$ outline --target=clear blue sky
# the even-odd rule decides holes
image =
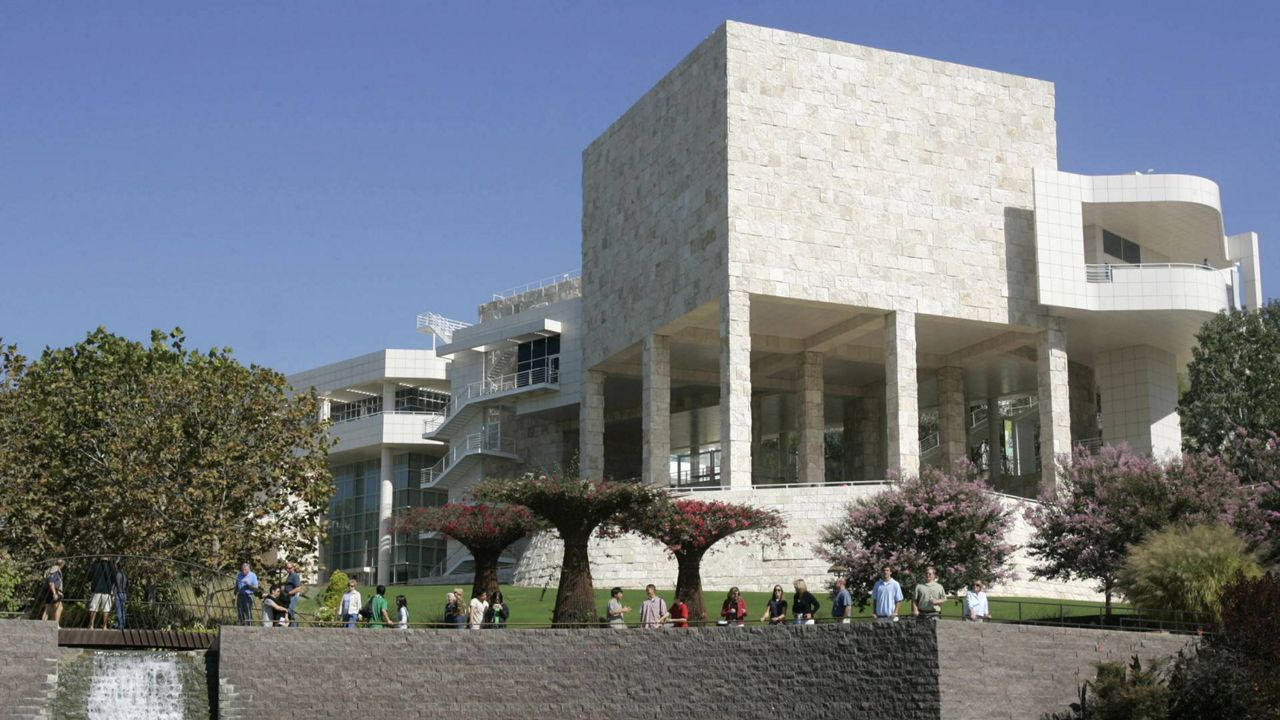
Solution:
[[[1266,296],[1280,285],[1280,130],[1280,2],[1059,3],[843,2],[427,3],[208,3],[7,3],[0,13],[0,336],[34,354],[44,345],[69,345],[97,325],[140,339],[153,327],[183,326],[194,346],[230,345],[241,359],[293,371],[384,347],[425,346],[413,329],[415,313],[429,308],[468,321],[492,291],[579,267],[581,149],[721,22],[729,18],[1056,81],[1060,167],[1093,174],[1152,168],[1207,176],[1221,185],[1227,231],[1261,233]]]

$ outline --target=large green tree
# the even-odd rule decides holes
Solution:
[[[268,368],[241,365],[226,348],[202,352],[185,349],[182,331],[153,331],[150,344],[131,341],[100,328],[72,347],[46,350],[31,363],[12,346],[0,347],[0,543],[17,557],[40,558],[58,554],[113,553],[164,556],[231,571],[239,562],[277,549],[294,558],[315,549],[332,484],[325,461],[329,443],[313,394],[290,395],[283,375]]]
[[[1223,313],[1206,322],[1197,334],[1197,345],[1187,369],[1188,387],[1179,402],[1184,447],[1188,450],[1218,452],[1224,447],[1233,431],[1242,428],[1250,435],[1260,437],[1271,431],[1280,432],[1280,303],[1273,300],[1257,311],[1239,311]]]

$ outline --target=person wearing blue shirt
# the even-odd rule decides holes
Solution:
[[[237,621],[239,625],[250,625],[252,621],[254,598],[259,589],[259,582],[256,574],[252,572],[250,564],[246,562],[242,565],[241,572],[237,575],[235,583],[236,595]]]
[[[876,581],[871,591],[876,619],[883,621],[896,621],[898,617],[898,605],[905,599],[900,584],[892,576],[892,568],[887,565],[882,568],[882,577]]]
[[[847,624],[851,622],[851,609],[852,601],[850,592],[846,589],[846,581],[842,578],[835,580],[835,589],[832,610],[832,614],[836,621],[842,624]]]

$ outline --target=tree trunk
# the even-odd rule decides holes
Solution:
[[[1105,609],[1104,613],[1107,624],[1110,624],[1112,613],[1112,600],[1113,582],[1110,578],[1104,581]]]
[[[676,598],[683,598],[689,609],[689,618],[692,625],[707,620],[700,573],[700,564],[703,557],[703,553],[687,555],[680,554],[676,555],[678,566],[678,576],[676,586]]]
[[[471,596],[476,597],[483,591],[492,597],[499,587],[497,576],[498,564],[500,552],[480,552],[472,551],[474,562],[474,578]]]
[[[599,620],[594,599],[594,591],[588,555],[588,546],[590,533],[575,537],[564,537],[564,551],[556,600],[552,619],[554,625],[596,624]]]

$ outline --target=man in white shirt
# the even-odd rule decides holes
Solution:
[[[668,618],[668,611],[665,601],[656,594],[656,587],[650,583],[646,588],[646,599],[642,602],[641,615],[642,627],[649,628],[661,628]]]
[[[359,612],[362,607],[362,598],[357,589],[357,584],[355,580],[349,580],[347,592],[342,597],[339,610],[339,618],[345,623],[347,628],[355,628],[359,617]]]
[[[484,616],[489,605],[487,601],[487,592],[483,591],[477,596],[472,598],[469,605],[469,623],[470,629],[477,630],[482,628]]]
[[[988,601],[982,581],[975,581],[968,592],[966,598],[966,616],[968,620],[978,622],[990,620]]]

